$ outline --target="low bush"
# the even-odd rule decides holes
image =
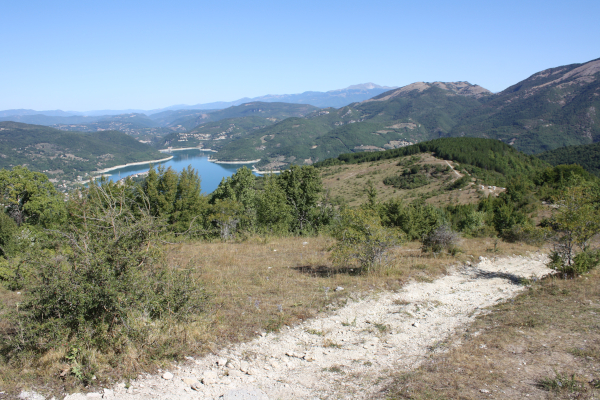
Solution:
[[[399,189],[415,189],[429,184],[430,180],[428,179],[427,175],[420,173],[411,173],[413,172],[408,170],[403,174],[385,178],[383,181],[384,184],[392,186]]]
[[[469,175],[465,175],[460,178],[449,184],[446,189],[449,190],[454,190],[463,188],[468,185],[471,181],[471,177]]]
[[[600,264],[600,250],[589,250],[581,252],[576,255],[572,254],[567,254],[568,250],[563,246],[557,245],[550,254],[550,261],[548,265],[551,268],[559,272],[570,275],[577,275],[589,272]]]
[[[523,242],[530,245],[541,246],[553,235],[550,229],[537,227],[527,224],[518,224],[506,230],[502,234],[502,238],[508,242]]]
[[[451,253],[455,253],[460,237],[460,235],[452,230],[448,225],[441,225],[430,233],[429,235],[425,236],[422,242],[422,247],[424,251],[430,251],[436,253],[438,253],[445,250]]]

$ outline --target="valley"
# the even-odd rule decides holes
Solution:
[[[215,150],[217,160],[237,162],[260,159],[256,166],[262,170],[280,170],[292,165],[310,165],[346,153],[369,152],[397,148],[442,137],[480,137],[498,139],[530,155],[571,145],[590,144],[600,138],[600,120],[595,110],[600,106],[600,60],[593,60],[587,63],[567,65],[542,71],[498,93],[493,93],[480,86],[464,82],[419,82],[386,91],[377,85],[357,86],[357,90],[365,96],[375,89],[380,91],[377,95],[337,108],[329,107],[309,96],[275,97],[264,96],[224,108],[210,109],[206,103],[203,109],[169,109],[147,114],[140,113],[88,116],[77,115],[67,116],[55,112],[45,115],[22,111],[19,115],[9,116],[10,111],[2,112],[0,120],[10,120],[46,125],[67,131],[96,132],[118,130],[157,149],[190,147]],[[292,99],[312,101],[314,105],[274,101]],[[354,97],[344,96],[348,102]],[[218,107],[224,107],[230,103],[223,103]]]

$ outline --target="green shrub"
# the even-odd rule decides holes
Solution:
[[[530,245],[541,246],[551,237],[552,233],[550,229],[537,227],[527,224],[523,225],[519,224],[512,227],[506,230],[502,233],[502,238],[509,242],[523,242]]]
[[[445,222],[442,211],[431,205],[427,204],[423,201],[416,201],[405,206],[402,201],[394,199],[381,205],[380,212],[382,222],[384,226],[396,227],[402,230],[406,235],[408,240],[420,240]]]
[[[404,174],[385,178],[383,181],[384,184],[393,186],[399,189],[413,189],[421,187],[426,185],[431,182],[425,174],[415,173],[413,174],[411,170],[407,175],[406,171]]]
[[[162,228],[150,214],[149,208],[140,207],[124,186],[95,186],[72,195],[68,205],[69,223],[60,231],[50,231],[50,239],[54,244],[54,249],[48,249],[29,261],[37,273],[29,282],[24,300],[10,318],[17,332],[2,343],[3,351],[9,357],[17,357],[23,352],[42,353],[56,347],[72,346],[106,352],[121,352],[132,342],[143,342],[165,320],[177,322],[190,318],[202,311],[206,295],[201,285],[186,271],[166,267],[162,261],[158,238]]]
[[[586,273],[598,266],[600,263],[600,250],[591,251],[593,250],[584,251],[574,256],[565,254],[564,248],[556,247],[550,254],[550,261],[548,265],[551,268],[559,272],[570,275],[578,275]]]
[[[338,240],[337,244],[333,247],[332,258],[337,265],[343,265],[356,262],[363,272],[383,265],[390,261],[386,258],[389,249],[397,245],[400,241],[400,232],[394,229],[387,228],[382,226],[379,216],[371,210],[360,209],[354,210],[346,209],[341,212],[340,220],[333,230],[333,236]]]
[[[468,175],[464,175],[447,186],[446,190],[453,190],[460,189],[468,185],[471,181],[471,177]]]

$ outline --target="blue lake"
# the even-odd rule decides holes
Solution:
[[[155,168],[159,166],[170,167],[176,171],[179,172],[191,165],[198,173],[201,178],[201,189],[203,193],[211,193],[216,189],[223,178],[231,176],[236,172],[238,168],[245,166],[252,168],[252,164],[218,164],[208,161],[209,153],[196,150],[184,150],[180,151],[174,151],[171,153],[164,153],[166,157],[172,155],[173,159],[163,162],[154,164]],[[148,163],[143,165],[130,166],[117,169],[106,173],[106,175],[110,175],[109,179],[116,181],[123,178],[149,170],[150,166]]]

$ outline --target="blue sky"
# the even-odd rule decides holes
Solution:
[[[530,0],[428,1],[229,1],[111,1],[4,1],[1,5],[3,17],[0,26],[0,109],[27,108],[41,110],[153,109],[178,104],[193,104],[272,94],[297,93],[309,90],[325,91],[365,82],[391,86],[402,86],[417,81],[468,81],[495,91],[500,91],[542,69],[600,58],[599,0],[545,1]]]

